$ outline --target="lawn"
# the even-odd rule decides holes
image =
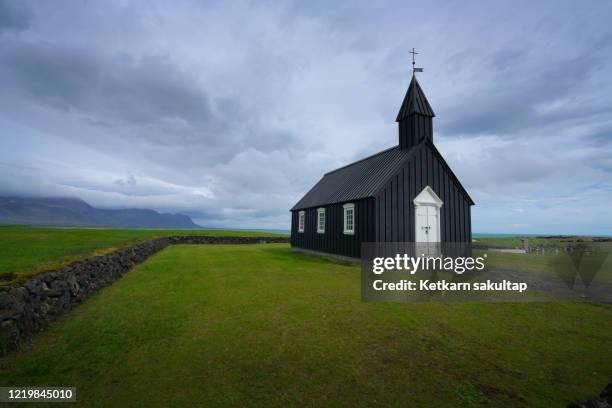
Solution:
[[[359,268],[291,252],[286,244],[244,245],[170,246],[96,294],[26,345],[28,350],[0,358],[1,385],[77,386],[80,406],[396,406],[437,407],[522,406],[539,407],[564,406],[570,400],[594,396],[612,377],[612,307],[582,303],[492,304],[460,303],[421,303],[401,304],[363,303],[360,298]]]
[[[87,228],[64,228],[9,226],[0,226],[0,285],[9,284],[44,271],[64,266],[72,262],[94,255],[100,255],[150,238],[174,235],[196,235],[200,234],[211,235],[254,236],[277,236],[279,235],[259,232],[216,230],[165,230],[143,229]]]

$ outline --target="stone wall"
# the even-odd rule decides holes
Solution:
[[[566,408],[608,408],[612,407],[612,381],[604,388],[597,398],[592,399],[583,401],[572,402],[566,405]]]
[[[18,342],[44,329],[58,316],[64,313],[93,293],[117,280],[134,266],[171,244],[245,244],[268,243],[289,243],[289,237],[224,237],[202,236],[173,236],[169,237],[154,239],[104,255],[88,259],[57,270],[40,274],[20,285],[0,289],[0,354],[4,354],[17,346]]]

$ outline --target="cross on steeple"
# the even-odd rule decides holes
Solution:
[[[416,68],[415,65],[415,55],[416,55],[420,54],[414,50],[416,49],[414,47],[409,53],[413,54],[412,55],[413,75],[416,72],[423,72],[423,68]]]
[[[412,54],[412,59],[413,71],[415,67],[415,55],[418,55],[418,52],[415,51],[415,48],[413,48],[412,51],[408,52]]]

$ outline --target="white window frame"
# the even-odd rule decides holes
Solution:
[[[343,230],[344,234],[349,235],[354,235],[355,233],[355,205],[352,203],[348,203],[344,205],[343,206]],[[352,213],[352,228],[350,229],[347,228],[347,214],[349,213],[349,209]]]
[[[304,233],[305,229],[305,211],[299,211],[298,216],[298,232],[300,233]]]
[[[326,219],[325,208],[318,208],[317,211],[317,233],[322,234],[326,233],[325,232]],[[323,218],[323,227],[321,230],[321,215]]]

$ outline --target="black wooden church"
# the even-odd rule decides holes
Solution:
[[[291,244],[294,249],[336,255],[353,258],[361,258],[361,242],[455,242],[460,243],[471,242],[471,207],[474,203],[433,143],[432,120],[435,115],[414,74],[396,119],[399,129],[399,144],[383,151],[327,173],[292,209]]]

